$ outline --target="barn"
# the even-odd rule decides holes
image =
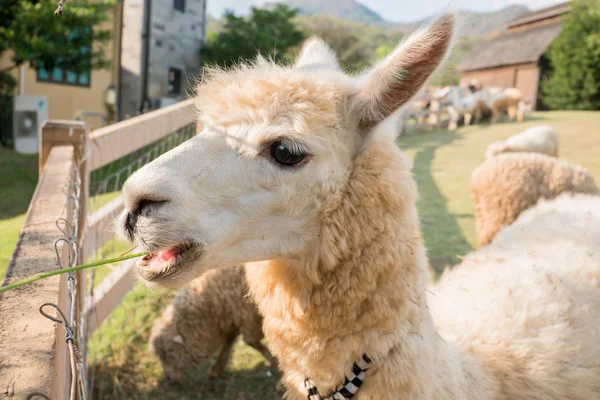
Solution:
[[[461,85],[468,85],[472,80],[476,80],[485,86],[515,87],[521,89],[525,101],[535,109],[544,108],[538,101],[539,82],[545,75],[549,63],[543,55],[551,42],[560,34],[562,25],[562,18],[569,10],[569,3],[563,3],[527,14],[510,21],[507,25],[505,30],[489,37],[474,48],[470,55],[459,64],[458,69],[461,75]]]

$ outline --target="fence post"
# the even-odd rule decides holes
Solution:
[[[90,170],[89,156],[91,151],[90,142],[90,132],[88,127],[83,121],[65,120],[48,120],[43,123],[41,129],[39,159],[39,170],[41,175],[51,149],[55,146],[72,145],[74,150],[74,163],[79,166],[79,173],[80,183],[78,225],[77,233],[79,250],[77,261],[78,265],[85,262],[82,249],[85,238],[89,200]],[[86,356],[86,345],[87,339],[85,335],[86,330],[84,316],[85,308],[86,278],[84,270],[76,272],[77,280],[76,289],[78,293],[74,321],[77,321],[76,334],[77,341],[80,343],[79,350],[84,360]]]
[[[39,158],[39,175],[41,175],[51,149],[55,146],[72,145],[74,146],[75,161],[80,165],[81,191],[81,203],[79,219],[79,227],[78,236],[81,242],[85,231],[85,226],[88,210],[90,171],[89,171],[90,133],[88,127],[83,121],[61,120],[48,120],[43,123],[41,128]]]
[[[68,312],[69,306],[66,275],[62,275],[35,282],[26,286],[4,293],[0,297],[0,331],[2,335],[0,342],[0,387],[7,397],[16,400],[30,399],[33,393],[41,393],[52,399],[68,399],[70,379],[70,371],[64,327],[43,317],[38,310],[42,303],[51,302]],[[31,201],[26,218],[2,284],[9,284],[28,276],[57,268],[57,257],[53,244],[62,235],[56,224],[56,219],[64,215],[68,222],[72,223],[72,202],[66,201],[66,195],[61,188],[69,182],[74,160],[73,146],[57,146],[49,154],[46,165]],[[68,246],[62,246],[61,260],[68,260]]]

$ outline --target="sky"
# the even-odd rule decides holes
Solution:
[[[564,2],[566,0],[422,0],[418,1],[410,0],[357,0],[381,15],[387,20],[393,22],[411,22],[425,18],[445,10],[449,7],[453,9],[463,9],[482,12],[496,10],[512,4],[521,4],[526,6],[533,10]],[[220,17],[226,9],[232,10],[237,14],[246,14],[249,10],[251,6],[259,6],[265,3],[265,0],[207,0],[207,9],[210,15],[214,17]]]

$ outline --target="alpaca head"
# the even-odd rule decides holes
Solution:
[[[497,155],[505,152],[509,150],[509,148],[507,144],[503,141],[495,141],[488,145],[488,146],[485,153],[485,159],[489,159]]]
[[[136,265],[143,279],[169,286],[179,285],[211,268],[263,260],[282,260],[301,261],[314,255],[315,245],[319,242],[320,216],[329,199],[344,189],[354,162],[374,138],[383,136],[380,123],[407,103],[420,89],[444,59],[452,43],[454,16],[449,13],[402,43],[385,59],[373,68],[356,77],[350,77],[341,70],[332,51],[319,39],[311,39],[306,43],[295,65],[288,67],[278,66],[259,58],[254,64],[241,66],[230,71],[212,70],[198,87],[197,102],[203,130],[195,137],[142,168],[129,178],[122,191],[126,209],[118,222],[120,234],[151,253]]]
[[[148,349],[159,358],[166,379],[175,382],[181,382],[185,377],[185,373],[192,368],[201,366],[214,353],[222,346],[225,340],[218,335],[198,335],[194,331],[203,329],[203,327],[195,325],[193,330],[183,326],[179,326],[175,315],[176,311],[171,303],[165,310],[162,316],[155,321],[148,340]]]
[[[154,353],[160,360],[163,370],[165,378],[172,381],[178,382],[182,380],[186,371],[192,367],[196,367],[208,358],[215,349],[213,348],[209,351],[198,351],[186,345],[185,340],[179,333],[174,318],[174,308],[171,304],[165,311],[161,318],[157,319],[152,328],[148,344],[150,352]]]

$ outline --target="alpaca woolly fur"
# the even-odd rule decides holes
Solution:
[[[599,194],[599,189],[591,175],[583,168],[552,157],[536,153],[505,153],[489,159],[484,162],[473,171],[471,182],[471,191],[474,209],[477,239],[480,246],[490,243],[500,229],[513,223],[522,212],[536,204],[540,198],[551,199],[564,192]]]
[[[433,399],[558,399],[556,393],[567,394],[560,399],[592,399],[600,390],[600,349],[589,346],[598,326],[579,310],[597,310],[599,299],[567,288],[560,292],[561,302],[569,292],[577,311],[570,316],[574,321],[570,328],[562,326],[563,316],[552,309],[518,308],[528,336],[545,328],[558,334],[541,336],[538,342],[525,341],[524,348],[500,366],[492,362],[521,337],[507,335],[514,321],[510,319],[493,321],[501,339],[473,347],[455,339],[461,334],[476,338],[489,322],[485,319],[458,327],[454,337],[433,320],[426,301],[427,261],[416,208],[417,190],[409,161],[395,144],[395,135],[381,123],[410,101],[445,58],[454,38],[454,15],[446,14],[399,45],[392,53],[372,69],[354,78],[341,71],[331,51],[319,40],[308,41],[294,66],[276,66],[263,60],[228,71],[212,71],[198,87],[198,104],[203,132],[134,173],[123,188],[125,210],[118,221],[121,235],[151,252],[135,269],[144,279],[158,285],[175,286],[215,268],[244,263],[251,294],[264,318],[263,329],[271,351],[279,361],[288,400],[307,400],[308,392],[304,382],[307,376],[324,397],[331,395],[351,373],[353,364],[366,354],[374,361],[354,399],[360,400]],[[486,294],[495,299],[491,315],[520,306],[510,299],[510,288],[517,280],[510,279],[498,285],[490,284]],[[572,358],[572,346],[561,354],[563,332],[589,341],[581,342],[585,357]],[[476,306],[476,302],[453,308],[455,292],[442,297],[458,320]],[[540,285],[540,291],[517,294],[550,304],[557,294]],[[521,366],[536,365],[534,392],[523,382]],[[540,267],[529,266],[532,275],[543,281],[547,273]],[[536,364],[535,355],[552,351],[554,357],[541,356],[542,363]],[[560,373],[561,392],[550,383]],[[522,388],[523,395],[511,396],[513,388]],[[464,285],[479,284],[466,275]]]
[[[152,328],[149,343],[150,350],[159,357],[166,378],[173,381],[182,381],[186,371],[199,366],[218,350],[219,354],[208,374],[209,378],[219,376],[226,366],[238,337],[242,335],[244,342],[257,350],[270,361],[274,361],[267,349],[261,342],[264,336],[262,330],[262,318],[253,302],[248,297],[248,289],[243,266],[235,266],[207,272],[179,291],[173,301],[155,322]]]
[[[502,230],[490,244],[468,255],[461,264],[446,272],[429,292],[429,306],[439,334],[447,342],[458,346],[481,361],[482,368],[499,386],[491,399],[595,399],[600,397],[599,373],[600,322],[600,197],[581,194],[564,194],[555,199],[545,201],[526,211],[510,226]]]
[[[485,157],[490,158],[502,153],[509,152],[532,152],[544,154],[549,156],[558,157],[558,150],[559,144],[557,135],[551,127],[546,125],[539,125],[528,129],[518,134],[512,136],[504,141],[499,141],[491,143],[486,150]]]
[[[500,231],[492,242],[495,247],[500,248],[507,252],[504,256],[509,256],[508,252],[514,253],[525,249],[536,262],[542,261],[549,266],[553,268],[564,277],[592,287],[600,288],[600,253],[598,249],[600,242],[600,194],[564,193],[552,200],[540,199],[537,205],[524,212],[515,223]],[[531,253],[530,249],[537,249],[536,253]]]

